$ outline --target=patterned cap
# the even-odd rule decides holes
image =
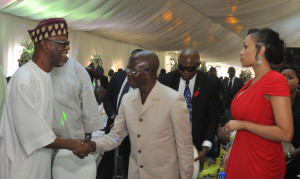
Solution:
[[[50,19],[46,19],[41,21],[40,22],[36,28],[32,30],[28,30],[28,32],[33,42],[37,42],[42,40],[43,39],[50,37],[61,35],[67,35],[68,37],[67,24],[64,18],[51,18]]]

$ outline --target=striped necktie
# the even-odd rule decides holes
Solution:
[[[187,109],[189,110],[190,114],[190,121],[192,126],[192,108],[191,95],[189,87],[189,81],[186,81],[186,86],[184,92],[184,96],[186,100],[187,104]]]

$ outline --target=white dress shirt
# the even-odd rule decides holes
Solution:
[[[231,79],[232,81],[232,85],[231,88],[233,86],[235,78],[235,76]],[[228,85],[229,87],[230,80],[230,76],[228,79]]]

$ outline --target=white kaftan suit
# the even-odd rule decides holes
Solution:
[[[131,152],[129,165],[128,178],[133,179],[191,179],[193,174],[193,147],[189,114],[184,96],[172,89],[161,84],[157,81],[147,98],[142,106],[139,88],[124,95],[120,105],[119,112],[111,132],[96,142],[96,152],[101,152],[110,150],[118,146],[125,137],[129,134],[131,145]]]
[[[51,72],[50,71],[53,86],[55,99],[54,104],[54,114],[53,131],[57,134],[64,138],[81,139],[85,139],[85,133],[91,133],[103,129],[103,125],[94,93],[94,89],[87,71],[80,63],[73,59],[69,58],[65,65],[61,67],[54,67]]]
[[[52,149],[42,148],[54,141],[56,137],[52,130],[53,104],[53,92],[50,74],[40,69],[33,61],[29,61],[25,65],[18,69],[12,77],[7,87],[7,93],[2,118],[0,125],[0,131],[2,132],[2,136],[0,136],[0,179],[51,179],[51,157]]]

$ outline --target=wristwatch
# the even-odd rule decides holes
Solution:
[[[287,155],[288,159],[291,159],[292,157],[290,152],[288,152]]]

